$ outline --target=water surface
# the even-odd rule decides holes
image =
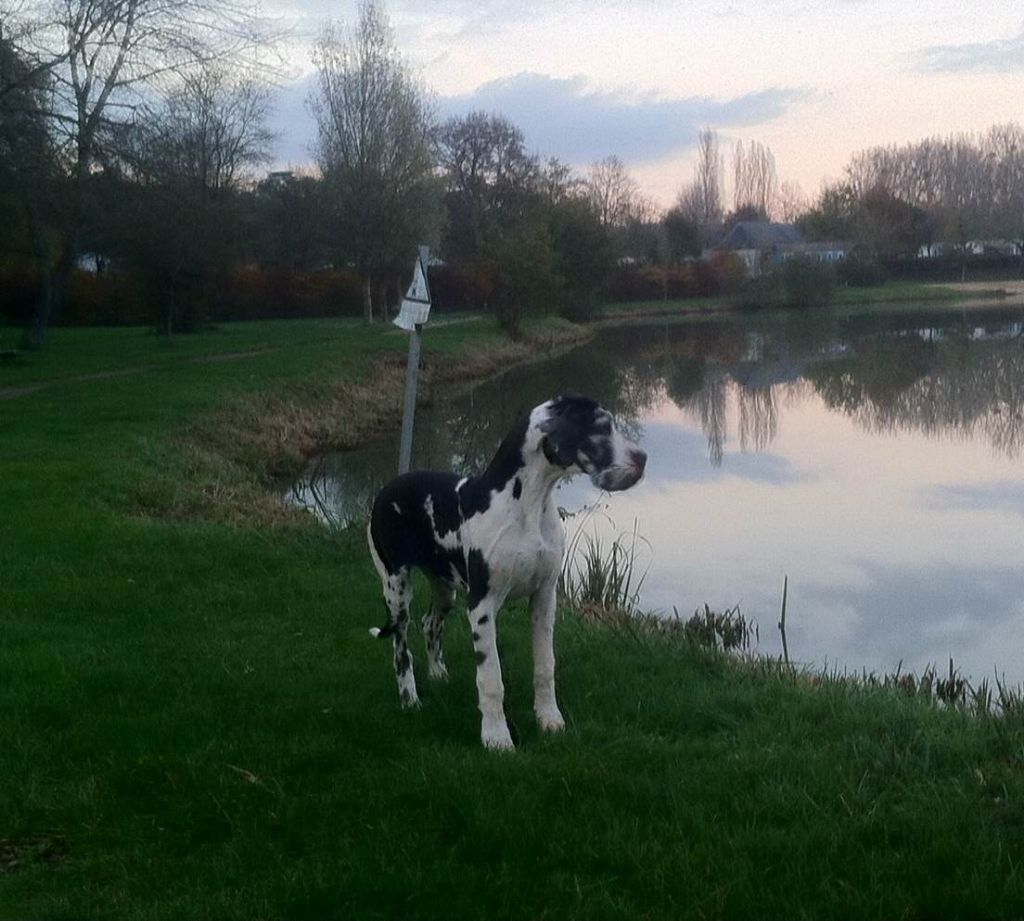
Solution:
[[[759,622],[762,651],[776,653],[780,646],[776,630],[784,574],[790,576],[787,629],[791,656],[805,663],[878,671],[955,662],[977,680],[997,672],[1012,682],[1024,681],[1024,568],[1020,562],[1024,528],[1024,315],[1016,311],[976,311],[851,319],[811,314],[685,324],[658,323],[606,329],[593,342],[557,359],[520,368],[418,414],[413,467],[480,471],[517,415],[560,391],[586,392],[610,408],[650,455],[645,479],[630,492],[601,497],[584,477],[559,487],[558,504],[573,510],[599,499],[601,510],[587,525],[607,539],[636,527],[651,545],[641,551],[642,566],[650,566],[641,598],[645,608],[687,614],[706,602],[716,609],[736,605]],[[374,490],[395,471],[398,435],[356,451],[324,458],[312,467],[288,497],[333,522],[364,520]]]

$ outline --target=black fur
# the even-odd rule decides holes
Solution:
[[[446,584],[453,584],[453,571],[464,584],[467,580],[465,561],[462,551],[445,549],[435,537],[434,528],[442,539],[460,528],[460,516],[455,490],[459,477],[450,473],[419,471],[398,477],[383,488],[376,498],[371,514],[370,535],[377,553],[389,575],[417,566]],[[433,512],[433,525],[427,512],[428,499]]]

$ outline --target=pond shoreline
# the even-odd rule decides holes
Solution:
[[[898,285],[866,289],[840,289],[835,300],[824,309],[845,314],[882,311],[890,307],[902,310],[905,304],[920,308],[957,310],[990,308],[996,304],[1008,307],[1024,307],[1024,282],[969,282],[919,285],[901,292]],[[608,305],[594,316],[590,323],[600,326],[627,323],[635,319],[675,317],[698,320],[755,316],[768,311],[793,314],[817,313],[816,309],[771,307],[760,310],[747,310],[736,307],[726,297],[714,299],[693,299],[700,303],[693,305],[689,299],[677,299],[660,302],[648,301]]]
[[[400,426],[405,383],[406,356],[400,351],[371,353],[367,364],[351,368],[329,380],[297,379],[282,394],[258,389],[235,398],[189,426],[179,440],[179,448],[188,458],[201,459],[205,470],[195,488],[179,490],[164,515],[173,518],[209,518],[234,522],[256,521],[268,524],[292,522],[302,513],[284,507],[274,485],[297,474],[316,455],[353,450]],[[549,359],[588,341],[595,333],[589,327],[563,322],[530,326],[518,341],[507,339],[468,343],[456,356],[435,353],[428,338],[422,357],[418,407],[429,406],[440,387],[453,394],[503,373],[511,368]],[[219,483],[233,479],[228,487],[212,489],[205,479]]]

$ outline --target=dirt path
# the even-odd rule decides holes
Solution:
[[[56,379],[25,386],[0,389],[0,401],[17,399],[57,385],[135,376],[149,371],[173,368],[178,364],[212,364],[238,360],[258,355],[279,351],[281,347],[269,347],[254,350],[222,353],[186,359],[178,363],[151,364]]]

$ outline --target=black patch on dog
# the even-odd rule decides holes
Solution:
[[[502,442],[486,471],[479,476],[470,478],[458,489],[458,499],[463,518],[467,519],[477,514],[487,511],[490,506],[492,491],[500,492],[524,465],[522,450],[529,423],[529,415],[523,416]]]
[[[487,657],[487,653],[477,650],[475,656],[477,666],[482,665],[486,661]]]
[[[477,626],[481,626],[485,624],[489,621],[489,615],[483,614],[477,621]]]
[[[396,671],[399,676],[404,676],[408,671],[411,665],[410,658],[407,647],[404,643],[400,643],[395,650],[395,657]]]
[[[548,419],[540,426],[545,435],[542,446],[546,459],[554,465],[567,468],[579,462],[578,456],[581,451],[589,458],[595,447],[590,435],[599,434],[600,424],[596,418],[601,406],[589,398],[570,394],[558,396],[551,402]],[[610,462],[610,446],[606,437],[598,440],[605,444],[609,459],[605,466]],[[610,426],[605,433],[610,435]]]
[[[455,488],[459,478],[456,474],[438,472],[418,471],[401,476],[387,484],[376,497],[371,514],[370,537],[376,552],[388,574],[396,575],[404,568],[419,567],[446,585],[452,585],[457,578],[466,581],[466,565],[461,549],[446,549],[440,542],[450,534],[459,532],[461,520]],[[433,524],[426,510],[428,498],[433,515]]]
[[[480,634],[478,632],[474,631],[473,631],[471,635],[474,643],[479,642],[480,638]]]
[[[522,493],[522,482],[520,478],[516,477],[514,482],[513,491],[513,497],[516,501],[521,497]]]

